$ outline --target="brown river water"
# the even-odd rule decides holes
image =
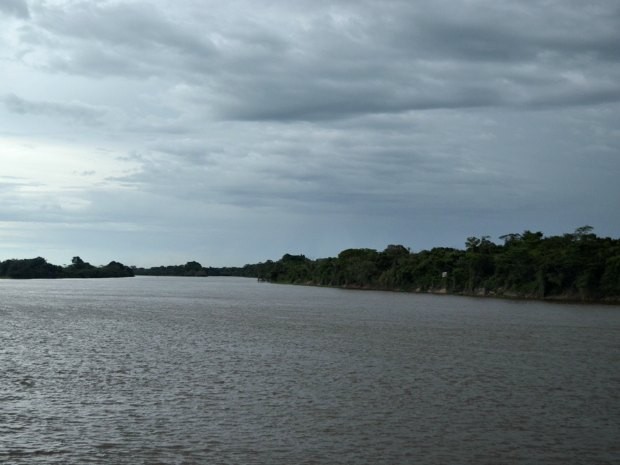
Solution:
[[[518,301],[275,285],[239,278],[204,278],[139,277],[123,279],[0,281],[0,464],[620,464],[620,307]]]

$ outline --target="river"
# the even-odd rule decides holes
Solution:
[[[0,281],[0,463],[12,464],[568,464],[608,464],[620,462],[620,307],[346,290],[269,284],[241,278],[138,277],[121,279]]]

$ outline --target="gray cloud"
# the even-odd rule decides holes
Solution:
[[[476,7],[456,9],[456,13],[444,13],[455,10],[452,4],[444,5],[388,3],[382,13],[371,8],[355,11],[358,20],[340,23],[328,18],[314,23],[288,49],[300,52],[280,55],[262,72],[247,76],[240,65],[232,67],[231,73],[217,88],[219,94],[229,97],[219,105],[225,115],[235,118],[284,120],[295,119],[309,120],[372,113],[389,113],[438,108],[459,108],[485,106],[539,105],[549,102],[548,93],[562,87],[565,105],[584,102],[598,103],[602,94],[617,99],[619,65],[610,52],[620,40],[620,33],[613,20],[605,16],[613,7],[611,3],[595,15],[585,8],[578,13],[560,3],[520,10],[504,3],[478,2]],[[549,80],[549,87],[521,79],[528,70],[530,75]],[[573,82],[566,76],[579,72],[588,85]],[[603,69],[613,79],[601,82],[594,68]]]
[[[37,215],[49,222],[74,224],[102,226],[89,237],[103,237],[113,223],[121,250],[124,239],[150,245],[152,256],[165,250],[202,250],[208,262],[215,255],[225,264],[275,257],[292,245],[304,253],[321,255],[352,246],[382,247],[398,241],[415,247],[458,246],[468,234],[503,234],[532,228],[560,234],[588,222],[607,235],[620,228],[617,211],[620,134],[619,8],[615,0],[602,0],[591,6],[575,0],[477,0],[367,1],[329,0],[275,1],[257,10],[254,2],[239,0],[206,6],[198,0],[110,1],[52,1],[31,3],[29,21],[13,21],[0,34],[0,42],[6,45],[0,102],[0,136],[54,141],[56,148],[66,144],[105,149],[106,164],[113,155],[134,167],[101,179],[104,169],[82,165],[67,172],[94,182],[91,187],[48,196],[20,195],[7,183],[0,190],[6,194],[0,213],[35,222]],[[245,255],[226,260],[226,251],[243,250]],[[135,240],[134,231],[149,232],[143,242]],[[84,123],[78,132],[66,121]]]
[[[24,35],[30,37],[41,35],[61,49],[61,53],[51,52],[48,57],[49,68],[71,73],[104,76],[152,76],[174,72],[183,67],[188,55],[195,60],[209,60],[215,49],[205,36],[187,31],[183,23],[175,22],[153,5],[145,3],[104,3],[77,1],[68,9],[39,4],[36,9],[36,24],[25,30]]]
[[[30,16],[28,5],[25,0],[3,0],[0,4],[0,11],[8,15],[17,17],[23,19],[28,19]]]
[[[61,117],[87,124],[93,124],[99,121],[105,114],[105,110],[94,106],[82,103],[65,103],[45,101],[33,101],[24,99],[14,94],[6,94],[1,100],[9,112],[24,115],[38,115],[54,117]]]
[[[124,46],[139,49],[160,47],[207,57],[213,51],[209,41],[185,31],[182,23],[176,23],[148,3],[117,3],[80,1],[73,4],[69,10],[44,5],[37,8],[37,18],[40,26],[51,33],[86,41],[95,41],[109,45]]]
[[[430,145],[419,139],[419,134],[407,127],[387,133],[371,126],[358,128],[326,129],[313,124],[302,127],[274,128],[273,134],[258,134],[254,131],[263,125],[258,123],[239,123],[230,130],[232,134],[244,132],[244,137],[232,147],[224,147],[217,141],[202,140],[168,139],[165,145],[154,145],[163,154],[144,155],[141,170],[122,178],[123,183],[154,194],[186,200],[196,198],[215,203],[250,208],[270,208],[277,204],[280,210],[294,215],[295,211],[329,211],[342,214],[353,211],[374,216],[390,212],[449,207],[457,191],[460,199],[470,201],[472,205],[480,204],[479,192],[495,190],[494,199],[502,198],[508,199],[515,194],[515,182],[507,183],[511,175],[499,172],[493,167],[480,167],[480,157],[466,158],[462,149],[452,152],[438,153],[436,141]],[[463,144],[462,134],[454,135],[454,145]],[[437,185],[451,186],[449,190],[437,192]],[[521,179],[520,188],[528,184],[527,179]]]
[[[616,100],[620,84],[617,54],[620,33],[617,26],[618,9],[613,2],[600,2],[597,9],[564,2],[532,2],[527,7],[508,2],[479,1],[470,3],[393,1],[380,4],[337,2],[315,14],[304,4],[297,10],[279,4],[279,14],[258,16],[253,21],[231,16],[233,7],[202,13],[193,18],[171,15],[151,5],[139,4],[78,2],[69,9],[45,6],[37,7],[36,24],[29,34],[45,34],[58,48],[46,57],[50,68],[65,72],[99,76],[148,76],[178,80],[193,85],[192,99],[222,118],[249,120],[319,120],[375,113],[392,113],[439,108],[473,108],[483,106],[541,105],[551,101],[567,105],[599,102],[602,96]],[[577,84],[566,76],[579,71],[588,85]],[[566,98],[547,95],[560,86]],[[596,70],[604,70],[609,79],[602,83]]]

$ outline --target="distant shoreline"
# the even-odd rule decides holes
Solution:
[[[133,277],[134,273],[131,268],[113,260],[108,264],[104,266],[96,267],[76,256],[72,260],[72,264],[67,266],[54,265],[47,262],[44,258],[40,257],[29,259],[11,259],[0,262],[0,278],[5,279],[16,279],[20,280],[41,279],[85,279],[112,278]]]
[[[464,249],[440,247],[414,252],[402,245],[389,245],[382,251],[371,249],[346,249],[334,257],[311,260],[303,255],[285,254],[280,260],[248,265],[238,270],[242,276],[254,275],[259,279],[276,283],[305,284],[350,289],[365,289],[453,295],[547,301],[605,303],[620,304],[620,239],[597,237],[588,225],[576,229],[574,233],[545,237],[542,232],[526,231],[520,234],[508,234],[500,237],[504,244],[496,244],[487,236],[467,238]]]
[[[583,226],[570,233],[559,236],[544,236],[542,232],[525,231],[519,234],[507,234],[500,237],[504,244],[495,243],[487,236],[466,238],[465,249],[441,247],[415,252],[405,246],[390,244],[382,251],[367,248],[345,249],[335,257],[310,259],[303,255],[284,254],[281,259],[236,267],[205,267],[193,260],[182,265],[159,266],[148,268],[129,267],[114,261],[103,267],[95,267],[74,256],[71,265],[63,267],[50,264],[40,257],[23,260],[7,260],[0,263],[0,277],[18,279],[127,277],[137,275],[164,276],[230,276],[247,277],[275,283],[300,284],[348,289],[359,289],[528,300],[572,302],[586,302],[616,305],[620,303],[620,239],[595,236],[590,226]]]
[[[556,303],[570,303],[588,305],[599,304],[604,305],[615,306],[620,305],[620,298],[594,300],[582,299],[574,295],[538,297],[534,296],[509,294],[483,293],[479,292],[475,293],[458,293],[448,292],[441,289],[424,291],[420,290],[391,289],[387,288],[351,286],[342,286],[326,285],[311,283],[272,282],[272,281],[263,280],[261,281],[269,284],[299,286],[314,287],[355,291],[368,291],[410,294],[440,296],[465,297],[480,299],[492,299]],[[222,276],[225,277],[236,277],[234,276]]]

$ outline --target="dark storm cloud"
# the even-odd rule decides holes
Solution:
[[[7,110],[13,113],[24,115],[38,115],[54,117],[60,117],[86,124],[93,124],[98,122],[105,114],[105,110],[93,106],[81,103],[66,103],[43,101],[35,101],[27,100],[13,94],[8,94],[0,99],[4,104]]]
[[[27,4],[25,0],[2,0],[0,3],[0,13],[4,13],[8,15],[14,16],[22,19],[26,19],[30,17],[29,9]]]
[[[46,61],[54,69],[86,75],[151,76],[165,79],[173,74],[176,81],[191,84],[194,93],[188,98],[224,119],[289,121],[333,119],[366,114],[396,113],[426,109],[501,106],[571,105],[616,100],[620,88],[618,8],[613,1],[597,2],[596,6],[570,2],[536,1],[525,4],[499,1],[453,2],[390,2],[332,2],[313,14],[309,4],[281,5],[281,11],[252,19],[241,18],[234,8],[215,7],[209,14],[182,18],[154,5],[78,2],[65,9],[40,6],[36,8],[36,27],[44,31],[63,53],[51,51]],[[581,73],[585,84],[571,81],[570,74]],[[602,73],[608,80],[598,79]]]
[[[439,108],[461,108],[485,106],[537,106],[551,103],[568,105],[617,100],[620,75],[616,58],[620,34],[617,24],[617,9],[613,3],[600,3],[598,9],[566,4],[561,2],[532,3],[527,8],[503,2],[475,2],[454,6],[452,2],[424,2],[410,3],[388,2],[380,8],[366,5],[349,10],[353,20],[340,22],[331,17],[318,18],[292,41],[287,53],[276,56],[256,73],[249,75],[240,61],[223,68],[231,72],[214,85],[220,96],[219,109],[227,117],[255,120],[317,120],[372,113],[390,113]],[[583,82],[575,82],[570,77],[580,73]],[[602,73],[608,79],[598,79]]]
[[[501,1],[455,2],[439,2],[427,5],[428,11],[412,10],[394,12],[402,16],[393,33],[392,46],[431,59],[436,58],[467,62],[490,63],[543,63],[554,58],[559,65],[566,66],[573,60],[595,58],[605,61],[614,60],[618,53],[616,45],[620,36],[617,26],[619,7],[612,2],[597,2],[597,6],[563,1],[505,2]]]

